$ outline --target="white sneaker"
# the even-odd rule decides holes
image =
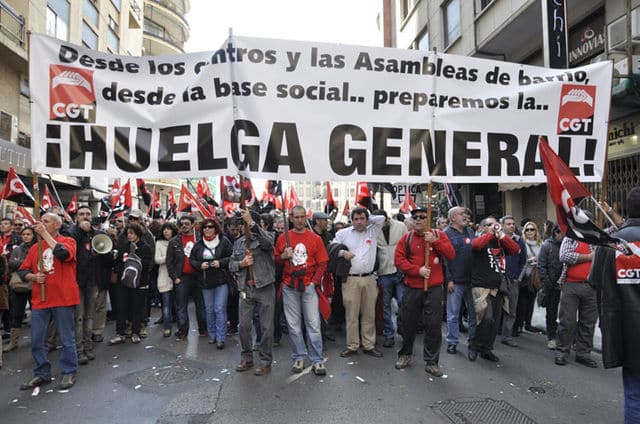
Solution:
[[[551,350],[556,350],[557,348],[557,343],[555,339],[551,339],[553,340],[549,340],[547,344],[547,348]]]

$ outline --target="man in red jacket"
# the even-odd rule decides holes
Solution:
[[[401,328],[403,340],[395,367],[399,369],[405,368],[410,364],[418,321],[422,315],[424,327],[424,340],[423,355],[426,363],[425,368],[426,372],[436,377],[441,377],[443,373],[438,364],[439,360],[439,353],[442,342],[441,320],[442,314],[442,302],[444,275],[442,263],[443,257],[449,260],[453,260],[455,256],[455,251],[445,232],[440,230],[432,230],[426,227],[427,208],[421,207],[412,211],[412,217],[415,222],[414,230],[403,235],[396,245],[394,261],[398,270],[404,273],[404,279],[405,289],[401,309]],[[429,249],[429,263],[425,264],[425,249]],[[425,290],[425,280],[427,280],[427,290]]]
[[[506,261],[505,256],[518,254],[521,250],[517,242],[503,232],[495,217],[489,216],[481,221],[480,225],[481,235],[472,241],[472,292],[477,320],[476,335],[468,350],[468,357],[469,361],[475,361],[479,351],[482,358],[497,363],[500,359],[492,352],[503,307],[503,296],[501,284],[505,280],[504,290],[507,290],[505,271]],[[517,305],[509,305],[510,309]]]
[[[20,390],[29,390],[41,385],[48,384],[51,380],[51,366],[48,360],[46,343],[48,323],[52,318],[55,322],[57,333],[62,343],[62,352],[60,356],[60,366],[62,370],[62,379],[59,389],[68,389],[74,385],[76,372],[78,364],[75,337],[75,306],[79,304],[79,290],[76,278],[76,243],[73,238],[62,236],[59,232],[62,222],[60,217],[52,213],[45,213],[35,227],[35,232],[43,239],[39,243],[42,254],[41,267],[38,255],[38,243],[32,246],[18,272],[24,281],[33,281],[32,300],[31,298],[32,312],[31,336],[32,342],[32,355],[36,363],[33,378],[21,386]],[[44,301],[41,297],[41,291],[44,287],[45,291]]]

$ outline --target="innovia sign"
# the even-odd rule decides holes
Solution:
[[[603,51],[605,46],[604,23],[604,15],[598,14],[590,17],[581,23],[573,27],[570,32],[568,44],[569,48],[569,65],[573,67]]]

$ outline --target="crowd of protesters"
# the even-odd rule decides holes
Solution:
[[[270,373],[274,347],[279,346],[283,333],[290,336],[292,373],[302,373],[307,365],[315,375],[327,375],[323,343],[345,330],[343,358],[362,352],[376,358],[384,357],[384,350],[399,346],[394,368],[403,369],[412,364],[415,336],[422,332],[425,372],[436,377],[444,375],[438,361],[444,338],[446,354],[457,355],[462,333],[466,333],[466,357],[498,362],[495,343],[497,336],[505,349],[518,349],[517,338],[524,333],[545,333],[548,349],[555,351],[555,365],[565,365],[574,349],[576,362],[591,368],[600,366],[591,354],[595,324],[599,313],[599,279],[589,275],[595,252],[592,246],[566,238],[554,222],[545,221],[543,233],[532,219],[486,216],[475,226],[468,208],[453,207],[429,229],[427,208],[417,207],[410,215],[390,217],[382,210],[352,209],[347,226],[320,212],[308,217],[305,208],[296,205],[287,215],[244,210],[228,217],[221,208],[213,218],[198,219],[187,213],[170,222],[150,219],[137,208],[103,223],[88,206],[80,206],[74,223],[64,223],[64,210],[53,207],[32,227],[7,218],[0,220],[0,308],[8,340],[2,350],[5,354],[21,348],[21,333],[30,305],[31,349],[35,365],[32,378],[20,387],[25,390],[49,383],[53,377],[47,353],[60,348],[61,389],[73,387],[78,367],[97,359],[93,346],[104,341],[113,346],[129,342],[138,343],[147,336],[152,306],[160,307],[159,328],[163,336],[186,342],[191,329],[222,350],[228,337],[238,334],[241,350],[236,372],[252,370],[257,377]],[[628,366],[624,383],[637,390],[635,360],[626,363],[624,359],[604,366]],[[546,308],[546,328],[531,325],[535,303]],[[116,319],[115,333],[105,334],[107,318]],[[188,308],[193,299],[196,322],[190,322]],[[612,212],[616,225],[624,224],[622,217]],[[442,321],[447,323],[443,339]],[[383,350],[376,342],[380,334]],[[608,338],[604,335],[605,357]]]

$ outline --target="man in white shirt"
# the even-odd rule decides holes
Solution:
[[[341,357],[348,357],[356,353],[360,346],[359,316],[361,316],[362,342],[363,352],[373,357],[382,357],[383,355],[375,346],[376,331],[375,326],[375,305],[377,297],[377,286],[374,272],[376,257],[377,241],[386,217],[379,215],[369,216],[368,210],[363,208],[355,208],[351,213],[352,226],[339,231],[336,235],[334,242],[344,244],[348,250],[342,250],[338,255],[350,262],[351,265],[348,278],[343,282],[342,291],[346,315],[346,327],[347,348],[341,353]]]

